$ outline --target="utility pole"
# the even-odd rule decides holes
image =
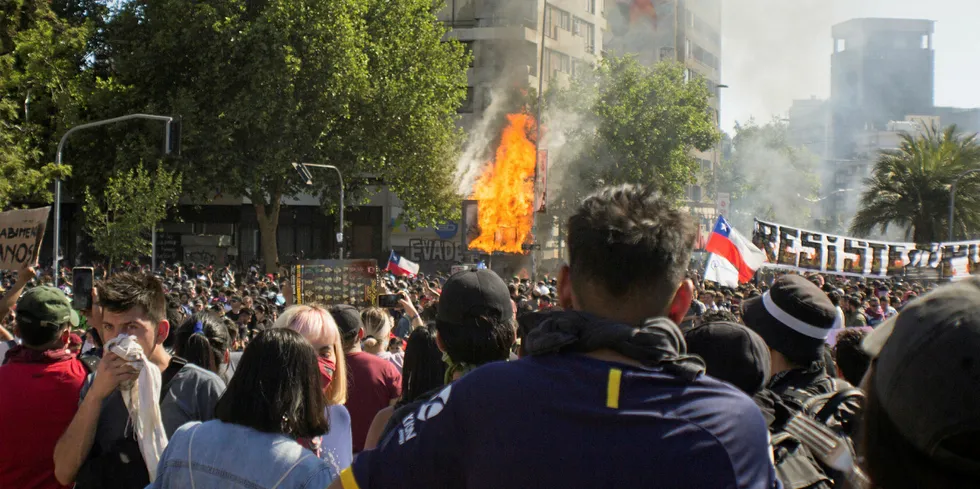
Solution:
[[[337,167],[330,165],[307,163],[297,163],[295,162],[291,164],[297,171],[303,180],[308,185],[313,185],[312,176],[307,167],[332,169],[337,173],[340,185],[339,200],[340,211],[339,212],[339,230],[336,236],[338,244],[339,255],[339,259],[344,259],[344,249],[343,245],[344,235],[344,184],[342,174]]]
[[[74,127],[65,132],[61,138],[57,147],[55,164],[59,166],[62,164],[62,154],[64,145],[69,135],[80,130],[136,119],[143,119],[161,121],[166,123],[166,138],[164,142],[164,153],[169,154],[171,146],[170,135],[170,127],[174,117],[146,114],[131,114],[129,115],[82,124]],[[61,200],[61,179],[55,179],[54,209],[53,250],[53,286],[58,287],[60,255],[59,257],[61,222],[60,216]],[[153,241],[155,245],[155,224],[154,226]],[[153,251],[155,266],[155,246]]]

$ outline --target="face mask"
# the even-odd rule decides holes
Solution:
[[[321,378],[321,387],[324,391],[328,388],[332,380],[336,367],[336,365],[334,361],[328,358],[322,357],[318,357],[318,362]]]
[[[85,341],[82,346],[81,353],[84,353],[89,351],[95,348],[95,345],[88,341]]]

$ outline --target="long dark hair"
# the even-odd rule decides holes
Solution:
[[[404,358],[402,374],[402,403],[413,402],[428,392],[443,385],[446,366],[442,359],[442,353],[437,344],[434,323],[429,323],[426,327],[418,328],[413,331],[408,340]]]
[[[326,433],[329,427],[324,413],[326,407],[321,389],[317,353],[309,342],[297,332],[282,327],[260,332],[244,351],[236,372],[215,408],[216,418],[224,422],[247,426],[262,432],[284,434],[296,438],[312,438]]]
[[[225,353],[230,348],[231,338],[225,325],[218,319],[208,313],[196,313],[184,322],[178,329],[176,334],[175,353],[189,362],[216,373],[223,362]]]

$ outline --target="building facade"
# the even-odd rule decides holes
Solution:
[[[867,174],[869,159],[876,153],[868,143],[877,133],[888,132],[888,124],[893,121],[904,121],[909,114],[932,114],[934,109],[934,54],[933,44],[934,22],[929,20],[868,18],[846,21],[832,27],[834,50],[831,58],[830,137],[826,168],[832,180],[829,188],[825,206],[827,215],[852,215],[856,210],[857,200],[853,192],[840,192],[842,181],[859,185],[862,176]]]

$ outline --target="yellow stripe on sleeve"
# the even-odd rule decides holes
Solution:
[[[353,474],[352,467],[348,467],[340,473],[340,481],[344,489],[359,489],[359,486]]]
[[[619,409],[619,404],[620,388],[622,373],[620,369],[613,368],[610,369],[607,387],[607,407],[615,409]]]

